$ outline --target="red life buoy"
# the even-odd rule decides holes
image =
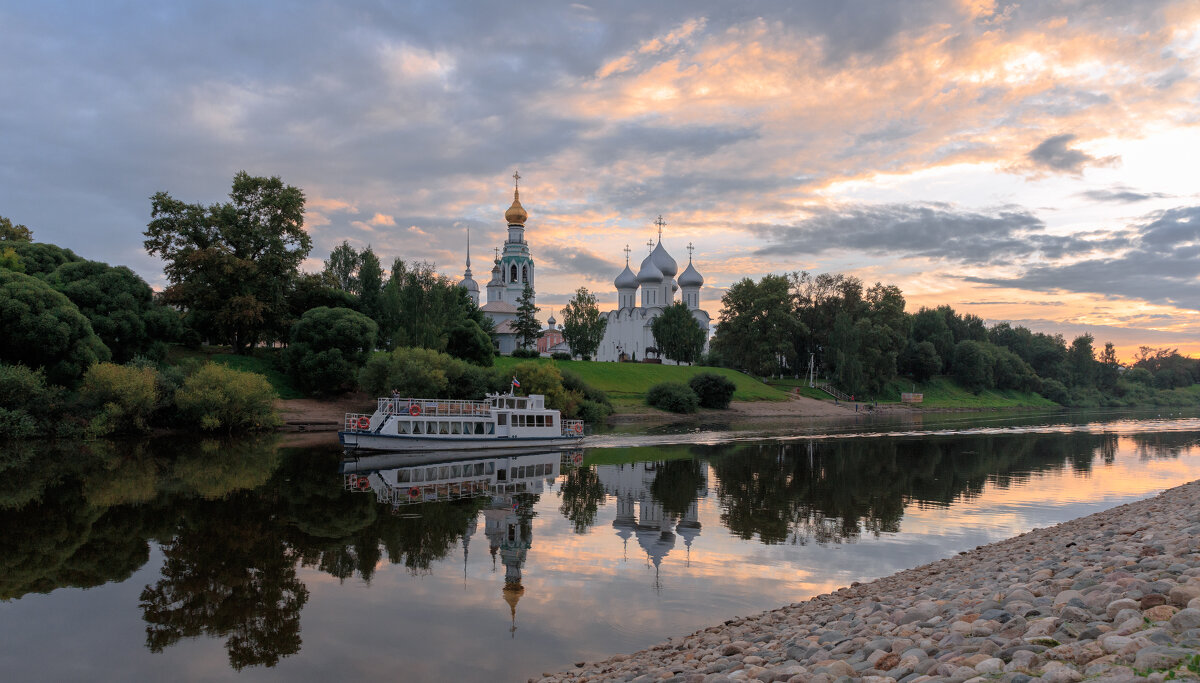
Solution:
[[[358,426],[359,430],[369,430],[370,426],[370,418],[365,416],[359,418],[358,422]]]
[[[359,477],[356,483],[357,488],[361,491],[367,491],[370,487],[370,483],[367,477]]]
[[[577,465],[582,464],[583,460],[583,456],[579,454],[576,454],[573,458],[573,462]]]
[[[409,414],[415,416],[419,416],[421,413],[421,407],[417,404],[411,404],[409,407]]]
[[[416,498],[421,495],[420,488],[414,487],[409,489],[408,494],[410,498]]]
[[[574,432],[577,434],[582,434],[584,429],[582,424],[576,423],[573,427]]]

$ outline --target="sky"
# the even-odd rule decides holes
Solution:
[[[370,245],[386,264],[395,258],[428,261],[455,279],[462,275],[468,229],[476,279],[486,283],[492,249],[503,242],[514,171],[519,171],[543,319],[586,286],[610,309],[628,244],[635,272],[664,216],[663,244],[684,267],[693,243],[695,267],[705,276],[702,305],[717,317],[722,291],[741,279],[796,271],[845,273],[902,288],[910,311],[945,304],[993,322],[1004,320],[1071,338],[1086,332],[1130,358],[1140,344],[1200,354],[1200,203],[1190,162],[1200,157],[1200,3],[1151,0],[1005,3],[989,0],[688,2],[649,3],[341,2],[5,3],[0,15],[0,214],[32,228],[35,239],[68,247],[85,257],[131,267],[155,287],[165,285],[161,263],[141,246],[154,192],[205,205],[226,200],[234,173],[279,177],[307,194],[306,226],[315,244],[304,269],[316,272],[336,244]]]

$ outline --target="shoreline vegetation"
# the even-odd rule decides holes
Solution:
[[[598,662],[577,662],[573,669],[529,679],[556,683],[610,680],[712,683],[736,680],[829,683],[846,679],[907,682],[989,680],[1022,682],[1034,679],[1055,682],[1200,679],[1200,547],[1200,480],[1149,498],[1027,533],[872,581],[847,587],[771,611],[740,618],[630,654],[619,654]]]

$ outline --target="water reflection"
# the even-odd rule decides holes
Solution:
[[[660,597],[682,591],[697,619],[711,618],[731,595],[744,595],[737,572],[710,572],[712,557],[752,556],[769,547],[818,551],[880,537],[902,539],[901,525],[928,510],[960,510],[989,492],[1019,489],[1050,475],[1058,488],[1087,490],[1091,470],[1125,462],[1159,468],[1194,451],[1200,431],[1169,426],[1139,433],[1123,423],[1116,427],[816,440],[781,440],[464,457],[424,456],[342,463],[337,450],[281,447],[273,437],[240,441],[96,443],[81,449],[20,446],[0,456],[0,610],[28,595],[136,581],[134,599],[143,626],[135,646],[163,658],[200,635],[219,640],[233,671],[280,666],[287,658],[330,661],[340,641],[334,624],[354,616],[335,610],[301,628],[301,615],[322,591],[346,590],[348,581],[368,587],[385,572],[390,587],[407,575],[415,604],[426,605],[415,581],[461,573],[463,617],[453,625],[468,639],[489,637],[478,610],[505,608],[505,642],[527,640],[525,654],[562,664],[571,654],[549,652],[540,639],[557,627],[543,620],[580,618],[569,594],[558,618],[550,616],[544,599],[559,581],[583,581],[591,600],[628,601],[632,610],[654,609],[634,590],[607,591],[601,579],[618,582],[613,569],[600,566],[608,552],[645,564],[640,586]],[[491,677],[514,678],[529,673],[514,663],[472,663]],[[63,591],[42,608],[49,622],[73,609],[73,591]],[[470,583],[467,566],[489,563],[496,574]],[[1199,475],[1192,457],[1172,475],[1181,482]],[[796,600],[795,594],[767,594],[762,607]],[[626,643],[593,638],[585,646],[603,651]],[[791,554],[793,577],[816,565]],[[394,604],[392,596],[376,593],[369,598],[383,610]],[[673,622],[664,636],[708,623]],[[470,552],[485,541],[491,559]],[[1142,495],[1147,485],[1130,481],[1130,491]],[[572,555],[581,548],[593,549],[586,561]],[[936,558],[915,554],[906,566]],[[8,643],[12,620],[0,619]]]

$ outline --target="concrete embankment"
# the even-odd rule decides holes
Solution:
[[[1108,681],[1200,678],[1200,482],[1192,482],[1148,499],[1026,534],[894,575],[671,640],[641,652],[592,663],[579,663],[571,670],[545,676],[545,681],[685,681],[689,683],[735,681],[933,681]]]

